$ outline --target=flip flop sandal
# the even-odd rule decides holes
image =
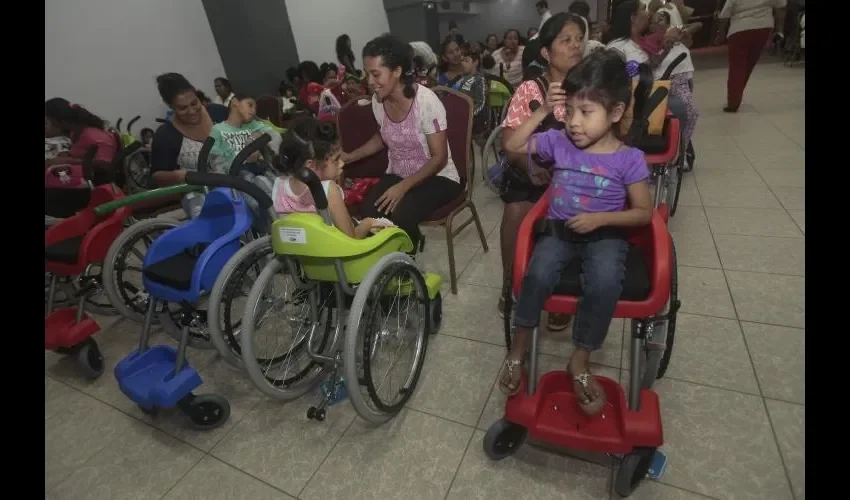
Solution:
[[[571,325],[572,317],[568,315],[556,314],[549,314],[547,322],[547,329],[549,332],[556,333],[561,332],[565,330]],[[553,323],[553,318],[555,320]]]
[[[606,401],[606,395],[604,390],[600,390],[600,395],[594,399],[590,399],[592,392],[590,387],[590,383],[593,377],[588,371],[572,377],[573,381],[578,383],[582,392],[576,392],[577,402],[582,411],[589,415],[594,415],[598,413],[604,408]]]
[[[509,397],[513,396],[520,391],[522,370],[524,365],[523,360],[506,359],[503,364],[502,370],[500,371],[498,385],[501,392]],[[516,385],[515,387],[511,387],[514,380]],[[505,381],[506,377],[509,381],[507,384]]]

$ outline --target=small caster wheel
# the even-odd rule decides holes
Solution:
[[[228,401],[223,397],[213,394],[207,394],[194,396],[188,404],[185,410],[196,429],[205,430],[215,429],[225,423],[229,418],[231,409]]]
[[[104,370],[104,360],[94,339],[88,339],[78,346],[75,351],[74,356],[85,377],[92,380],[99,378],[102,374]]]
[[[500,419],[491,426],[485,435],[483,442],[484,453],[492,460],[500,460],[512,455],[520,448],[527,438],[527,429],[519,425],[509,422],[504,419]]]
[[[320,422],[325,420],[326,416],[326,410],[324,409],[317,409],[315,413],[315,420]]]
[[[624,456],[615,478],[614,488],[616,493],[622,497],[627,497],[631,495],[648,473],[657,448],[635,448],[632,452]]]
[[[307,418],[310,420],[316,418],[317,409],[312,406],[308,408],[307,413]]]
[[[430,334],[434,335],[438,333],[440,329],[442,321],[442,298],[440,293],[438,292],[434,299],[430,303],[429,313],[430,329]]]
[[[154,418],[158,416],[159,414],[159,408],[156,407],[146,408],[140,405],[139,404],[139,409],[141,410],[143,414],[150,416]]]

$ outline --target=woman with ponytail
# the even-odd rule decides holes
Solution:
[[[434,91],[414,83],[413,48],[392,35],[386,34],[372,40],[364,47],[363,58],[372,94],[372,111],[381,130],[362,146],[353,151],[343,153],[341,159],[348,164],[372,155],[386,148],[388,152],[388,169],[377,184],[367,194],[362,204],[363,215],[376,218],[387,217],[408,233],[416,248],[421,236],[418,226],[430,213],[454,200],[462,194],[463,188],[448,145],[446,110]]]

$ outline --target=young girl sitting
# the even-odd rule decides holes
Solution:
[[[373,218],[365,218],[355,225],[344,202],[342,190],[336,181],[342,172],[343,164],[340,159],[341,149],[336,128],[333,124],[312,118],[302,118],[294,122],[284,137],[280,148],[279,161],[279,168],[284,175],[275,180],[272,192],[272,197],[275,211],[279,214],[316,212],[315,203],[307,185],[289,174],[304,165],[314,171],[322,181],[322,186],[328,201],[328,209],[335,226],[347,235],[356,239],[361,239],[382,229],[385,225]]]
[[[605,404],[605,394],[600,384],[589,374],[589,354],[602,347],[621,292],[628,246],[626,228],[648,224],[652,214],[652,203],[647,181],[649,173],[642,151],[626,145],[616,136],[614,127],[621,119],[632,97],[632,80],[621,55],[614,50],[600,49],[590,54],[569,71],[564,82],[551,83],[544,103],[518,128],[505,145],[508,151],[538,156],[554,163],[549,193],[550,205],[546,223],[546,234],[538,240],[523,280],[514,318],[515,337],[499,378],[500,389],[509,396],[520,389],[521,368],[532,330],[537,327],[545,302],[559,282],[561,273],[573,258],[582,259],[582,296],[573,325],[573,342],[575,347],[567,368],[574,381],[574,389],[581,409],[588,414],[598,413]],[[532,134],[556,106],[566,106],[565,129]],[[643,102],[640,98],[635,105],[636,117],[642,112]],[[636,93],[640,95],[646,84],[641,82]],[[645,73],[651,71],[645,66],[640,69]]]

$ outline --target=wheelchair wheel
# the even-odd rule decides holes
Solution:
[[[241,349],[239,344],[241,332],[241,321],[246,299],[252,287],[273,251],[269,236],[264,236],[249,243],[238,251],[224,266],[215,283],[210,294],[208,314],[209,319],[208,328],[211,342],[225,361],[236,367],[242,367]]]
[[[481,154],[482,164],[481,169],[483,182],[494,194],[500,194],[500,187],[488,170],[497,162],[501,148],[501,138],[503,127],[500,125],[494,129],[481,149]]]
[[[616,493],[622,497],[626,497],[630,496],[643,480],[649,471],[656,448],[635,448],[632,452],[624,456],[614,480],[614,488]]]
[[[150,149],[140,148],[124,159],[123,168],[126,188],[128,189],[128,194],[145,191],[152,188],[150,180],[150,167],[143,153],[150,153]]]
[[[429,300],[423,275],[410,256],[399,251],[383,256],[372,268],[358,287],[348,317],[343,355],[345,379],[350,399],[359,415],[371,424],[381,424],[399,412],[413,394],[424,363],[428,340]],[[398,369],[396,376],[391,374],[394,369]]]
[[[153,241],[163,233],[182,224],[172,219],[158,217],[137,222],[122,232],[110,247],[105,259],[102,272],[104,290],[110,302],[121,315],[139,323],[143,321],[147,308],[148,296],[143,287],[142,280],[142,266],[145,254]]]
[[[118,310],[113,305],[103,286],[104,278],[103,280],[102,264],[91,266],[95,272],[91,272],[89,279],[94,280],[94,287],[92,291],[88,293],[85,303],[85,311],[104,316],[114,316],[119,314]],[[79,281],[73,279],[71,287],[75,293],[79,290]],[[76,301],[72,298],[71,302],[75,304]]]
[[[672,253],[671,287],[670,304],[668,307],[668,317],[666,323],[666,330],[665,349],[660,361],[656,378],[661,379],[666,373],[671,357],[674,341],[677,312],[679,306],[678,293],[677,263],[676,256],[675,245],[671,245]]]
[[[215,347],[210,339],[208,312],[208,301],[203,296],[199,303],[192,305],[188,311],[184,305],[162,302],[162,310],[157,312],[157,317],[165,332],[176,341],[180,342],[182,334],[182,326],[185,322],[189,321],[189,336],[188,345],[193,348],[206,350],[215,349]]]
[[[338,336],[338,326],[331,339],[329,334],[334,322],[333,309],[339,311],[342,306],[342,296],[337,287],[313,282],[304,284],[298,276],[293,276],[294,265],[280,258],[275,258],[268,261],[248,294],[242,318],[240,341],[242,363],[246,371],[259,390],[270,397],[286,401],[297,398],[313,388],[328,367],[312,358],[308,353],[307,342],[312,338],[312,352],[325,355],[334,351]]]
[[[504,419],[500,419],[493,424],[487,431],[483,440],[483,448],[486,456],[492,460],[501,460],[514,454],[524,443],[527,437],[527,429],[519,425],[510,422]]]

